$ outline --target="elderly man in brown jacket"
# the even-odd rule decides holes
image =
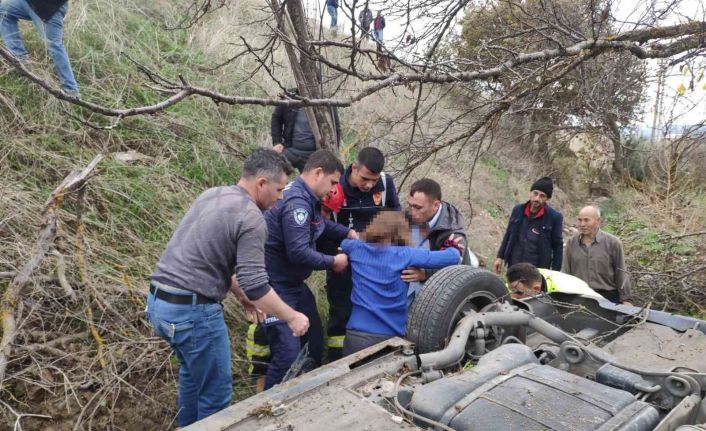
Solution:
[[[579,233],[569,240],[564,249],[562,272],[578,277],[588,283],[591,288],[606,298],[616,303],[620,303],[626,300],[630,293],[630,281],[625,262],[623,246],[621,240],[615,236],[600,230],[602,220],[599,208],[592,206],[585,206],[578,214]]]

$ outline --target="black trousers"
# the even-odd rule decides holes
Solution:
[[[328,270],[326,287],[329,306],[329,316],[327,328],[327,355],[329,363],[343,357],[342,351],[346,333],[346,326],[350,317],[352,305],[351,300],[352,282],[350,269],[343,273],[338,273]]]
[[[613,290],[594,289],[597,293],[614,303],[618,304],[621,303],[620,293],[617,289]]]

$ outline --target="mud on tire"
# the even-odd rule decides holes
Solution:
[[[415,343],[418,351],[424,353],[441,349],[446,345],[448,338],[458,322],[467,311],[477,311],[499,298],[507,295],[508,291],[504,283],[493,273],[484,269],[474,268],[464,265],[457,265],[442,269],[436,273],[428,280],[413,302],[408,314],[407,333],[407,338]]]

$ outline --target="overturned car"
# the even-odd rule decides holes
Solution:
[[[238,403],[184,430],[465,430],[655,430],[706,430],[706,321],[611,302],[586,296],[551,293],[516,301],[510,300],[505,286],[499,278],[485,270],[458,265],[441,270],[429,279],[410,310],[406,339],[394,338],[315,370]]]

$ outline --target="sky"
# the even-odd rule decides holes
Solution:
[[[706,77],[699,78],[702,72],[706,72],[706,61],[702,55],[700,64],[693,64],[685,70],[682,64],[670,67],[666,61],[654,60],[647,60],[652,77],[648,83],[642,117],[638,125],[643,128],[651,128],[655,115],[655,100],[658,86],[656,76],[659,69],[663,66],[665,76],[662,108],[658,117],[658,123],[663,124],[673,117],[674,124],[687,125],[706,121]],[[642,21],[644,17],[675,3],[674,1],[655,0],[651,2],[643,1],[620,0],[611,2],[611,12],[617,21],[622,22],[622,31],[633,29],[635,22]],[[426,23],[423,17],[416,19],[409,25],[403,17],[386,16],[386,27],[383,35],[388,49],[394,50],[408,58],[409,53],[399,44],[406,33],[423,34]],[[676,6],[664,15],[660,25],[673,25],[685,22],[690,19],[695,20],[706,20],[706,2],[699,0],[676,0]],[[320,16],[323,12],[323,24],[327,27],[330,21],[328,14],[324,12],[325,0],[303,0],[310,16]],[[339,8],[339,32],[350,32],[350,23]],[[374,14],[390,2],[382,0],[370,0],[370,7]],[[654,9],[647,9],[650,4],[654,5]],[[686,90],[681,92],[682,87]]]

